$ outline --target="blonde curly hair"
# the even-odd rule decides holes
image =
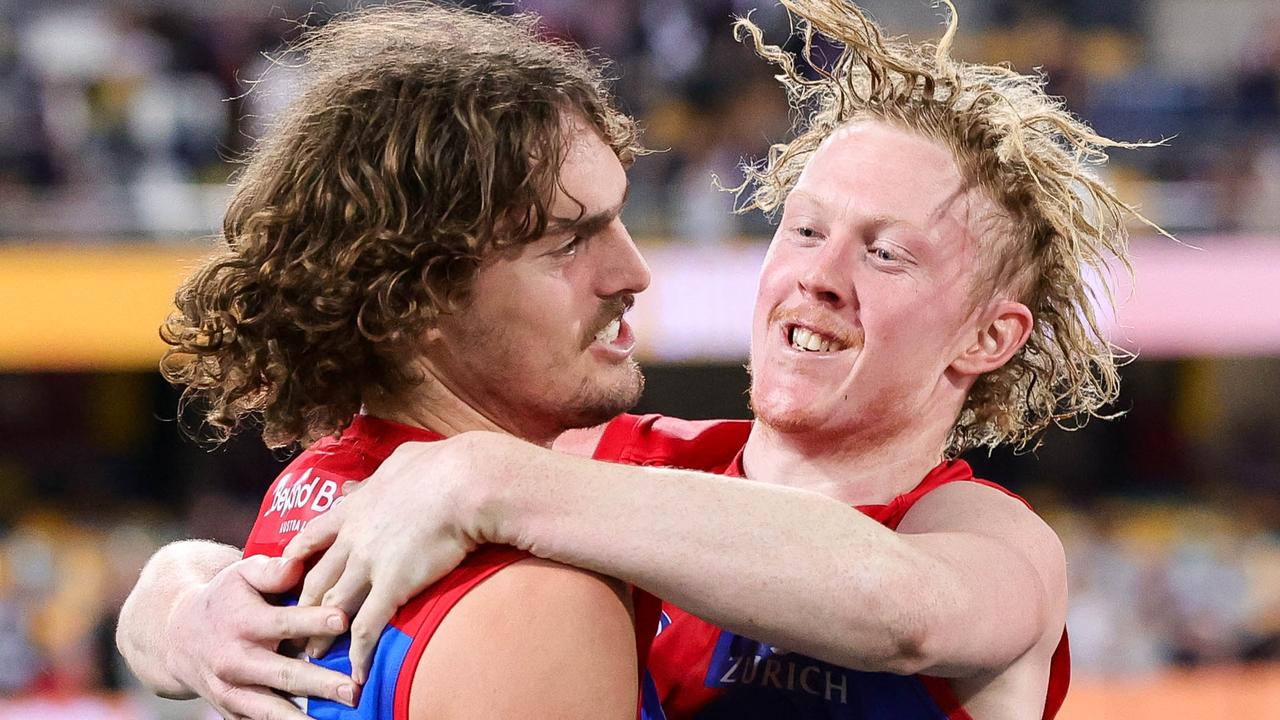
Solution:
[[[1006,365],[977,379],[947,441],[947,455],[1008,443],[1025,449],[1050,425],[1078,427],[1118,397],[1118,361],[1128,356],[1103,337],[1098,318],[1112,303],[1108,261],[1114,259],[1129,273],[1127,218],[1135,218],[1162,232],[1093,175],[1090,168],[1106,161],[1105,149],[1143,147],[1158,143],[1120,143],[1097,134],[1044,91],[1044,77],[1023,75],[1007,67],[964,63],[949,57],[957,26],[957,12],[949,0],[943,0],[950,12],[947,30],[936,46],[885,38],[880,27],[855,5],[837,0],[781,0],[795,21],[803,46],[798,55],[814,70],[815,78],[797,71],[794,55],[764,42],[762,31],[747,17],[735,22],[735,38],[748,40],[758,55],[778,66],[791,106],[800,113],[794,140],[772,146],[763,161],[745,167],[746,180],[735,191],[748,192],[741,210],[777,211],[795,185],[806,163],[826,137],[855,121],[874,120],[919,133],[949,147],[962,170],[999,204],[1006,230],[994,247],[984,248],[974,302],[985,293],[1005,292],[1030,307],[1036,320],[1028,342]],[[836,62],[826,65],[813,57],[814,39],[822,35],[842,48]],[[1101,278],[1101,297],[1096,297],[1086,278],[1093,271]]]

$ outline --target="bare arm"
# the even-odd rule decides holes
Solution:
[[[816,493],[687,471],[610,465],[538,452],[519,453],[510,466],[496,469],[470,531],[477,536],[526,548],[537,555],[622,578],[715,623],[758,639],[856,669],[960,676],[1004,668],[1032,647],[1054,623],[1059,634],[1065,609],[1065,560],[1054,532],[1021,503],[993,489],[968,483],[942,488],[917,504],[899,532],[890,531],[851,507]]]
[[[508,567],[473,590],[449,613],[425,650],[414,678],[410,716],[415,719],[487,720],[491,718],[552,717],[567,720],[635,720],[639,678],[634,629],[629,599],[615,581],[535,558]]]
[[[163,696],[177,698],[205,697],[224,717],[249,717],[279,720],[306,718],[295,706],[272,691],[317,696],[352,704],[356,690],[349,677],[274,652],[282,640],[341,633],[346,623],[341,612],[325,608],[285,608],[268,605],[261,594],[283,592],[297,586],[303,572],[301,563],[257,557],[240,559],[240,550],[211,542],[194,540],[172,543],[159,550],[147,564],[121,610],[116,643],[131,669],[148,688]]]
[[[332,586],[339,567],[348,570],[326,601],[341,602],[357,577],[396,578],[374,583],[370,598],[352,628],[368,613],[375,625],[421,578],[439,572],[432,557],[459,551],[452,544],[490,541],[514,544],[540,556],[621,578],[739,633],[852,668],[965,676],[1006,666],[1051,632],[1060,632],[1065,602],[1065,563],[1055,534],[1026,507],[994,490],[967,482],[919,502],[898,532],[890,531],[852,508],[815,493],[693,472],[609,465],[551,453],[508,438],[476,433],[443,443],[405,446],[340,510],[350,517],[381,517],[378,544],[360,538],[379,529],[343,524],[342,514],[308,528],[294,550],[303,554],[334,539],[335,564],[313,582],[318,587]],[[399,482],[420,486],[426,473],[440,492],[421,495],[408,510]],[[387,545],[390,515],[414,516],[395,530],[406,550]],[[378,504],[379,494],[360,495],[377,484],[387,504]],[[409,552],[415,560],[397,564]],[[429,534],[413,529],[426,523]]]
[[[169,544],[155,553],[142,570],[137,583],[122,606],[116,632],[117,646],[132,671],[147,687],[161,696],[179,699],[190,699],[197,695],[173,675],[167,664],[169,657],[165,632],[168,623],[156,622],[156,618],[169,618],[176,604],[187,594],[212,580],[220,571],[240,559],[240,551],[235,548],[208,541],[190,540]]]

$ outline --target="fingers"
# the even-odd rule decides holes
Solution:
[[[358,696],[358,688],[352,678],[344,674],[304,660],[285,657],[274,653],[263,651],[248,655],[226,680],[235,686],[248,688],[269,688],[293,696],[321,698],[354,707]]]
[[[337,581],[322,597],[321,604],[327,607],[340,609],[350,617],[354,617],[370,591],[370,571],[366,564],[353,558],[347,558],[346,565]]]
[[[227,686],[215,702],[216,708],[223,717],[235,720],[311,720],[298,706],[288,700],[264,688]]]
[[[320,600],[337,582],[345,570],[349,560],[349,554],[345,545],[340,543],[329,548],[306,574],[298,601],[299,607],[314,606],[321,604]]]
[[[344,515],[343,506],[338,504],[327,512],[309,521],[305,527],[289,542],[284,551],[282,557],[292,559],[304,559],[332,545],[341,529]]]
[[[308,640],[304,651],[309,657],[316,658],[320,658],[327,654],[337,637],[319,636],[314,636]]]
[[[251,639],[272,641],[275,645],[284,640],[299,639],[325,635],[334,636],[342,634],[347,628],[345,617],[341,612],[331,608],[317,607],[274,607],[253,627],[247,628]]]
[[[270,593],[282,593],[294,588],[301,577],[303,566],[300,561],[277,558],[268,558],[264,556],[251,556],[232,565],[249,586],[261,594]]]
[[[383,630],[390,621],[400,605],[399,599],[379,586],[373,588],[352,622],[350,648],[348,653],[352,669],[352,678],[358,683],[363,684],[368,676],[373,654]]]
[[[368,571],[349,561],[341,576],[331,589],[322,597],[321,604],[327,607],[335,607],[344,611],[350,616],[360,607],[369,591]],[[314,637],[308,641],[305,651],[310,657],[321,657],[332,643],[332,637]]]
[[[314,602],[329,608],[336,608],[350,616],[359,608],[369,590],[368,572],[356,566],[345,553],[337,552],[338,548],[331,548],[317,565],[308,574],[303,593],[309,602]],[[329,633],[318,633],[307,642],[305,653],[312,657],[321,657],[332,644],[333,638]]]

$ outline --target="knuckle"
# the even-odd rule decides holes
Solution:
[[[230,635],[236,639],[246,639],[253,635],[254,628],[252,622],[245,612],[239,612],[231,615],[226,621],[226,627]]]
[[[205,696],[212,702],[219,705],[224,698],[227,685],[215,674],[211,671],[206,669],[199,672],[198,677],[198,687],[191,688],[199,691],[198,694]]]
[[[337,537],[330,551],[338,556],[343,558],[348,565],[357,560],[363,560],[365,556],[365,549],[358,540],[352,537],[356,531],[344,527]]]
[[[207,665],[205,674],[211,684],[226,685],[224,679],[229,675],[232,665],[224,654],[220,653],[215,653],[207,659]]]
[[[363,645],[367,646],[373,644],[376,640],[378,636],[378,628],[374,626],[373,622],[368,619],[363,620],[357,619],[351,631],[353,642],[357,640]]]
[[[265,569],[268,558],[264,555],[253,555],[241,559],[228,566],[220,575],[226,574],[230,580],[231,577],[238,578],[241,583],[245,582],[245,577],[246,573],[253,573]]]
[[[295,637],[296,625],[295,618],[292,612],[288,610],[284,610],[277,615],[274,622],[277,639],[285,639]]]
[[[274,669],[275,682],[275,687],[286,692],[293,692],[295,688],[297,677],[293,667],[289,662],[282,662]]]
[[[248,710],[246,706],[247,694],[239,687],[218,681],[218,689],[210,688],[215,699],[224,707],[235,712],[242,713]]]

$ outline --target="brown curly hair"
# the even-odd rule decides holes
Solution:
[[[197,399],[207,435],[224,441],[246,417],[261,416],[264,440],[275,448],[342,431],[370,392],[393,393],[422,381],[402,360],[433,319],[464,304],[477,266],[491,252],[537,239],[548,227],[548,207],[566,148],[565,118],[580,117],[598,132],[625,165],[641,152],[633,120],[614,109],[601,72],[580,49],[539,37],[534,17],[506,17],[420,3],[404,3],[345,14],[304,35],[292,49],[304,56],[305,86],[248,156],[223,224],[223,247],[182,284],[160,335],[170,346],[160,365],[167,380],[184,386],[182,405]]]
[[[741,210],[759,209],[771,214],[780,207],[818,146],[837,129],[862,120],[880,121],[933,138],[951,149],[961,168],[1000,205],[1005,233],[982,252],[974,302],[985,293],[1006,292],[1031,308],[1036,321],[1028,342],[1006,365],[977,379],[947,441],[949,457],[976,447],[1009,443],[1026,448],[1051,424],[1065,426],[1099,416],[1118,393],[1117,361],[1127,356],[1104,338],[1097,320],[1104,303],[1111,305],[1108,259],[1115,259],[1130,273],[1125,218],[1133,217],[1163,233],[1092,174],[1089,167],[1106,162],[1105,148],[1133,148],[1158,144],[1117,142],[1098,135],[1045,92],[1043,77],[1022,75],[1007,67],[969,64],[951,59],[949,50],[957,28],[957,12],[949,0],[949,26],[937,46],[886,39],[880,28],[853,4],[839,0],[781,0],[797,23],[803,46],[799,54],[814,70],[815,78],[797,70],[794,55],[763,41],[761,30],[746,17],[735,23],[735,37],[748,39],[757,54],[776,65],[792,106],[801,112],[793,141],[772,146],[763,162],[745,167],[746,181],[733,191],[752,190]],[[820,34],[842,48],[836,62],[826,65],[813,57],[814,39]],[[1102,279],[1103,298],[1094,297],[1085,277],[1092,270]]]

